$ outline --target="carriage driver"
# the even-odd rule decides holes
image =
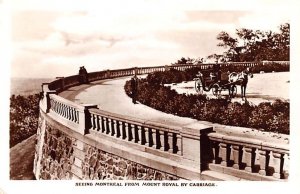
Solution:
[[[213,72],[210,73],[211,80],[214,80],[216,82],[221,80],[221,73],[220,64],[217,63],[213,65]]]

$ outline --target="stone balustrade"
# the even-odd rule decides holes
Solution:
[[[127,116],[114,114],[106,112],[100,110],[90,109],[91,120],[91,124],[90,131],[92,131],[114,137],[120,140],[130,142],[144,146],[149,148],[156,149],[173,154],[182,155],[182,136],[180,133],[181,128],[173,126],[168,126],[138,119]]]
[[[58,121],[73,129],[82,134],[86,134],[88,129],[87,114],[87,109],[98,107],[95,105],[85,104],[79,105],[73,102],[67,100],[59,96],[54,94],[50,94],[49,96],[50,106],[49,113],[53,116],[58,119]]]
[[[233,136],[216,133],[209,133],[208,136],[211,143],[211,147],[213,154],[212,159],[212,163],[218,165],[211,165],[211,168],[216,169],[230,173],[239,174],[240,177],[245,171],[248,179],[250,176],[252,180],[272,180],[271,176],[272,177],[278,179],[287,179],[289,172],[289,149],[288,144],[282,143],[278,143],[268,142],[263,140],[251,138],[246,138],[238,136]],[[235,169],[239,171],[230,171],[230,168]]]
[[[42,112],[54,121],[59,123],[67,128],[77,132],[82,135],[100,137],[124,146],[131,146],[137,150],[152,154],[147,157],[156,156],[151,160],[156,161],[158,157],[170,159],[178,163],[180,167],[176,174],[173,166],[169,168],[165,166],[166,172],[188,179],[193,178],[200,179],[200,172],[208,169],[239,177],[250,180],[272,180],[287,179],[289,166],[289,149],[286,144],[272,143],[254,138],[247,138],[217,133],[212,133],[213,127],[208,125],[204,125],[203,122],[186,123],[179,126],[173,123],[159,123],[155,121],[147,120],[142,120],[126,115],[117,114],[108,112],[98,109],[96,105],[84,104],[77,104],[61,97],[56,94],[66,89],[80,84],[78,75],[67,77],[59,77],[53,82],[43,84],[43,97],[39,104]],[[146,74],[158,71],[163,71],[173,68],[179,70],[183,70],[194,67],[199,67],[204,70],[213,68],[213,64],[203,64],[197,65],[185,64],[183,65],[148,67],[144,67],[102,71],[89,73],[88,78],[90,82],[104,79],[109,79],[118,77]],[[232,65],[251,67],[260,64],[253,62],[247,62],[245,63],[221,63],[221,67]],[[184,177],[186,171],[193,172],[193,173]],[[159,167],[153,164],[153,168]],[[107,152],[111,149],[107,147]],[[191,171],[190,168],[197,169]],[[137,161],[143,161],[143,158]]]

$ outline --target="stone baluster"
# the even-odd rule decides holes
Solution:
[[[182,155],[182,137],[178,134],[176,138],[177,153],[178,155]]]
[[[76,116],[77,120],[76,123],[79,123],[79,112],[80,111],[76,110]]]
[[[131,126],[132,142],[136,143],[138,139],[137,128],[137,126],[133,124]]]
[[[68,106],[66,110],[67,121],[68,120],[70,120],[70,107]]]
[[[61,116],[64,117],[65,117],[64,112],[65,114],[65,106],[62,102],[61,111]]]
[[[160,150],[165,151],[165,145],[164,134],[165,132],[161,130],[159,130],[159,135],[160,147],[161,145]]]
[[[71,107],[67,106],[65,108],[65,116],[68,121],[69,119],[69,108]]]
[[[73,122],[75,122],[76,124],[77,120],[76,116],[76,112],[75,108],[72,108],[72,112]]]
[[[219,145],[219,150],[220,158],[222,159],[221,164],[222,166],[226,166],[228,165],[229,157],[229,145],[225,143],[221,142]]]
[[[289,168],[290,158],[289,153],[286,153],[284,156],[284,160],[283,164],[284,162],[283,169],[283,178],[286,179],[289,177]]]
[[[283,162],[282,164],[283,160],[283,157],[281,153],[279,153],[273,152],[273,159],[272,161],[274,170],[273,177],[278,178],[278,179],[282,178],[282,170],[283,164],[282,166]]]
[[[143,144],[142,135],[142,127],[139,125],[136,126],[137,134],[137,143],[142,145]]]
[[[61,105],[58,101],[57,104],[57,109],[56,113],[60,114],[60,109]]]
[[[70,107],[69,110],[69,120],[72,121],[73,121],[73,107]]]
[[[111,119],[110,118],[106,118],[106,127],[107,125],[106,130],[106,134],[110,134],[111,132]]]
[[[101,117],[101,124],[100,122],[101,127],[101,131],[99,132],[104,133],[105,133],[106,127],[106,118],[102,116]]]
[[[61,103],[61,109],[60,114],[63,118],[64,114],[64,105],[65,104]]]
[[[96,116],[96,127],[97,131],[100,131],[101,129],[101,116],[97,115]]]
[[[152,143],[153,143],[151,147],[157,149],[157,132],[159,132],[155,129],[152,129],[152,134],[151,132],[152,139]]]
[[[68,120],[72,121],[72,107],[68,107],[67,113],[68,117]]]
[[[69,120],[72,121],[73,121],[73,107],[70,107],[69,110]]]
[[[145,133],[145,146],[149,147],[150,143],[149,145],[150,135],[150,131],[148,130],[152,130],[147,127],[144,127]]]
[[[107,129],[107,118],[105,117],[103,117],[102,131],[102,133],[106,133]]]
[[[119,129],[118,122],[117,120],[114,120],[114,127],[113,125],[114,129],[114,133],[113,136],[117,138],[119,133],[118,130],[119,132],[118,127]]]
[[[242,156],[242,147],[238,145],[232,145],[232,153],[233,159],[234,165],[233,163],[233,168],[238,169],[240,168]]]
[[[125,140],[129,141],[130,139],[129,140],[130,136],[129,138],[129,132],[130,128],[129,130],[129,125],[126,121],[124,124],[124,131],[126,136]]]
[[[244,161],[246,165],[245,170],[245,171],[249,172],[253,172],[254,160],[254,152],[253,148],[249,147],[244,147]]]
[[[258,150],[259,156],[259,161],[260,167],[259,174],[266,176],[267,175],[267,171],[269,162],[269,151],[263,150]]]
[[[168,149],[169,153],[173,153],[174,149],[173,144],[173,133],[172,132],[168,132],[168,143],[169,151]]]
[[[59,114],[60,114],[61,107],[61,103],[58,102],[58,108],[56,112]]]
[[[116,137],[116,120],[112,119],[110,119],[110,135],[114,137]]]
[[[58,102],[53,100],[53,101],[55,104],[55,112],[57,113],[59,109],[59,103]]]
[[[124,139],[124,123],[121,121],[119,121],[119,137],[122,139]]]
[[[134,142],[134,125],[133,125],[129,123],[128,124],[127,133],[128,137],[128,141],[132,141],[133,140]]]
[[[74,116],[73,111],[73,107],[70,107],[70,120],[74,122]]]
[[[66,118],[66,112],[67,106],[65,105],[63,105],[62,114],[63,117]]]
[[[219,153],[219,142],[212,140],[211,144],[212,148],[213,155],[212,162],[212,163],[216,164],[218,163]]]
[[[95,130],[95,115],[93,114],[92,113],[90,118],[91,120],[91,129],[94,130]]]
[[[60,109],[60,115],[63,116],[64,106],[63,102],[62,104],[61,102]]]

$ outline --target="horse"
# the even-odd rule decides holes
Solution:
[[[248,70],[250,70],[248,67],[247,69],[239,73],[234,72],[230,73],[229,78],[229,82],[231,83],[235,83],[235,85],[240,85],[241,87],[241,92],[242,100],[246,99],[246,89],[248,81],[248,77],[253,78],[253,74]]]

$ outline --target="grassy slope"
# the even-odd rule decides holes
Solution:
[[[15,180],[34,180],[33,167],[34,156],[35,148],[35,141],[36,135],[34,135],[29,138],[16,145],[10,149],[10,179]]]

